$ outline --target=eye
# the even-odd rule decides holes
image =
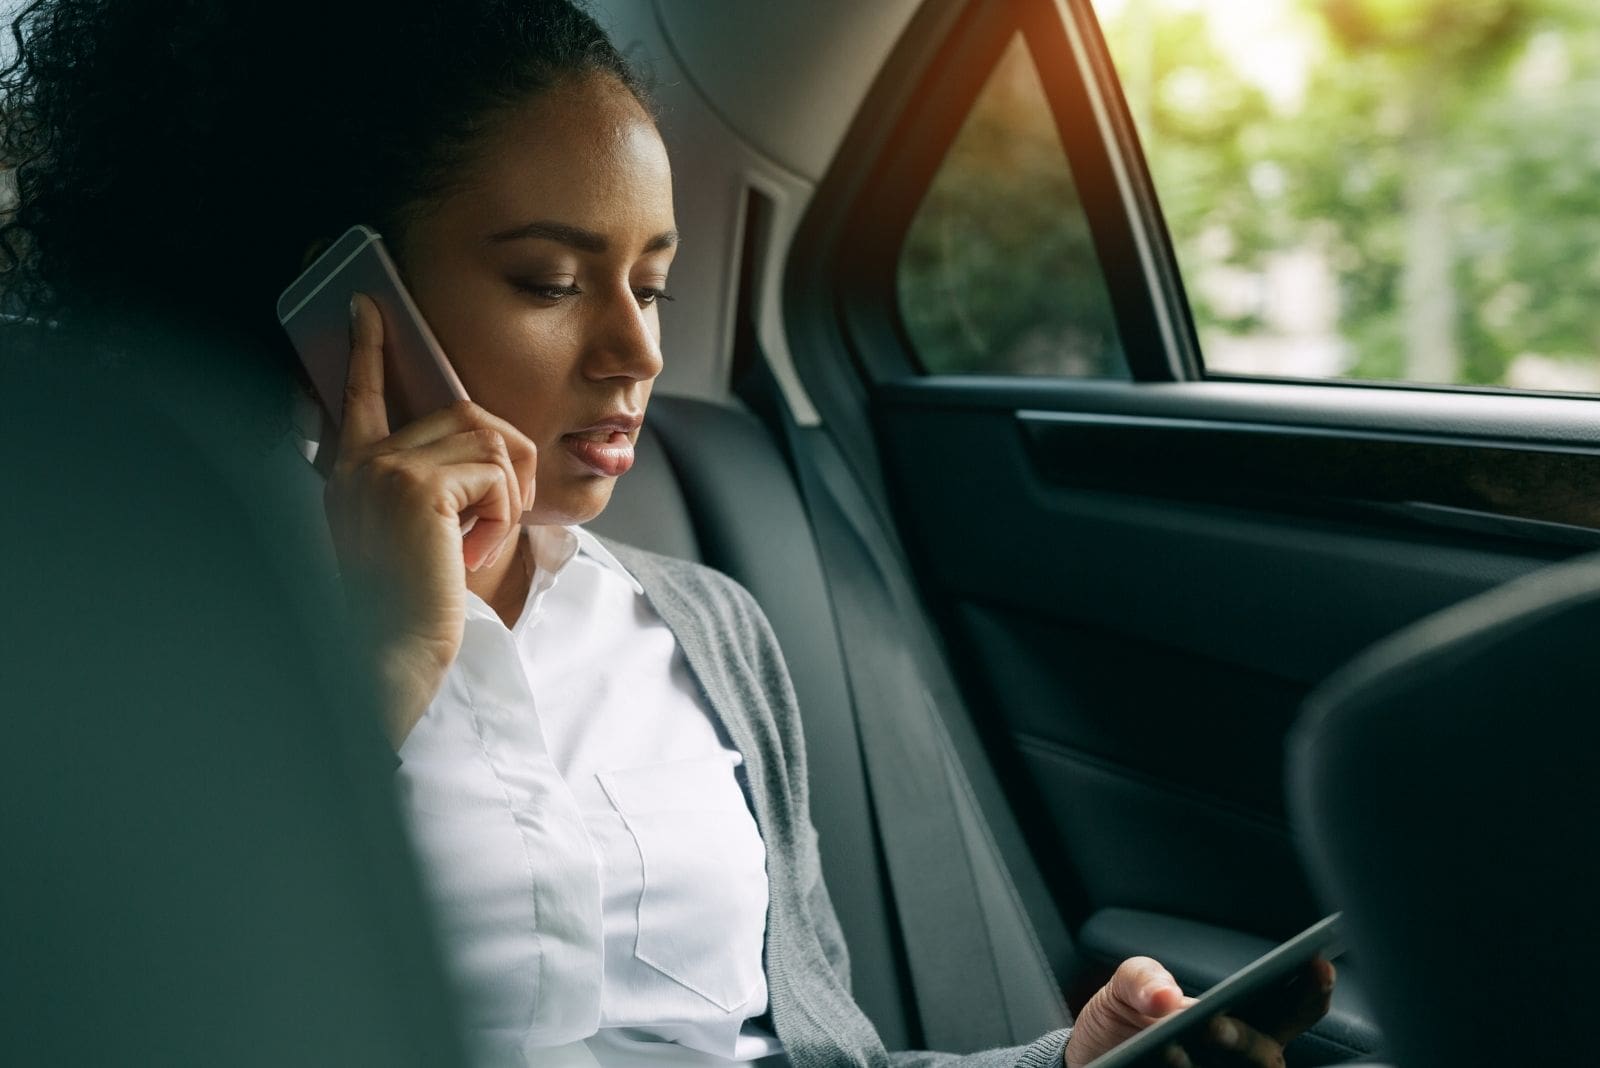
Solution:
[[[648,307],[655,304],[659,301],[671,301],[676,299],[659,287],[641,287],[634,290],[635,296],[641,306]]]
[[[517,290],[553,303],[571,297],[580,295],[582,291],[575,283],[551,283],[520,279],[515,279],[511,282]]]

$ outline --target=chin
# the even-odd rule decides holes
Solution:
[[[580,525],[595,519],[610,502],[616,478],[596,478],[573,485],[564,485],[546,494],[543,487],[536,488],[536,504],[532,514],[538,523],[552,525]]]

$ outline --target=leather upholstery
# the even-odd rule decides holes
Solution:
[[[1600,914],[1594,905],[1593,820],[1600,807],[1600,779],[1593,768],[1600,735],[1596,689],[1600,668],[1600,558],[1590,557],[1534,574],[1432,616],[1375,647],[1328,682],[1309,702],[1291,751],[1291,804],[1314,873],[1328,898],[1346,912],[1348,942],[1358,958],[1393,1057],[1400,1068],[1581,1063],[1588,1060],[1592,956],[1600,941]]]

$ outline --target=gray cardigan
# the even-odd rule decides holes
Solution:
[[[730,578],[703,566],[608,542],[607,546],[638,579],[651,603],[676,638],[708,702],[741,755],[754,816],[766,847],[769,887],[765,958],[773,1025],[795,1068],[839,1068],[889,1065],[908,1068],[1059,1068],[1069,1031],[1056,1030],[1025,1046],[964,1055],[923,1052],[888,1052],[849,992],[848,957],[842,933],[823,882],[815,832],[810,821],[805,756],[797,703],[783,658],[768,622],[750,594]]]

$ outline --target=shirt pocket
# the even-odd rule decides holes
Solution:
[[[727,1012],[735,1012],[757,996],[764,981],[762,962],[768,894],[764,846],[733,771],[734,756],[722,755],[599,773],[598,778],[638,847],[642,863],[643,887],[638,909],[638,931],[634,951],[637,959]]]

